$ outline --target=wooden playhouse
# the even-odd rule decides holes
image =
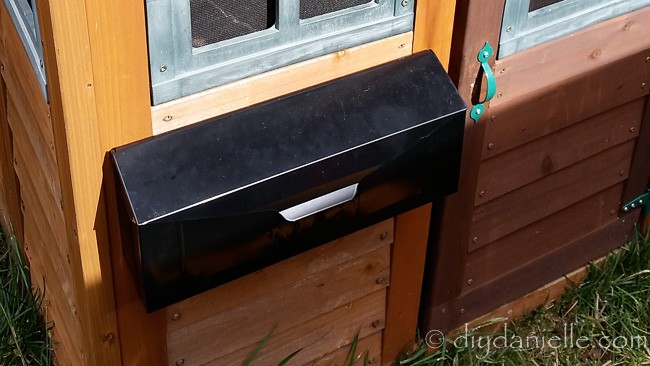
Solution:
[[[368,350],[373,364],[389,364],[419,330],[449,330],[526,295],[616,248],[632,234],[650,178],[650,6],[650,2],[617,0],[485,1],[474,0],[276,1],[90,1],[4,0],[0,8],[0,143],[0,206],[4,231],[14,233],[27,254],[34,283],[44,288],[48,320],[53,321],[58,365],[238,365],[271,330],[273,334],[257,362],[270,365],[303,346],[294,364],[325,364],[346,358],[347,346],[358,332],[360,350]],[[197,130],[181,145],[191,152],[212,127],[254,112],[263,117],[267,100],[277,103],[300,100],[306,112],[326,104],[329,90],[363,89],[339,101],[385,117],[394,112],[386,104],[430,113],[438,107],[420,91],[429,88],[445,98],[444,77],[426,84],[423,80],[440,66],[432,60],[420,75],[412,60],[433,59],[431,54],[410,55],[429,48],[435,52],[469,109],[456,124],[462,140],[450,154],[433,158],[454,176],[453,151],[459,152],[453,193],[415,201],[348,228],[343,215],[341,233],[247,272],[181,298],[167,299],[148,309],[150,294],[142,280],[144,231],[129,225],[145,222],[123,211],[132,196],[109,151],[146,138],[151,142]],[[385,97],[385,102],[352,103],[369,91]],[[203,270],[220,258],[199,252],[196,260]],[[183,191],[160,191],[165,200],[183,195]],[[397,181],[409,172],[375,178]],[[340,189],[340,178],[322,189]],[[393,197],[378,185],[379,198]],[[413,84],[399,82],[415,74]],[[218,20],[228,25],[214,31]],[[280,104],[270,110],[290,111]]]

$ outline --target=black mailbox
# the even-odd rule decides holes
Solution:
[[[140,281],[142,295],[149,312],[183,299],[414,207],[456,191],[458,178],[466,107],[433,52],[423,52],[265,103],[115,149],[111,153],[117,172],[123,216],[130,219],[127,237],[131,239],[135,255],[134,265]]]

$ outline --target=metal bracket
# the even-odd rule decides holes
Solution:
[[[622,209],[623,212],[627,212],[638,207],[643,207],[643,215],[650,216],[650,188],[645,193],[637,197],[623,206]]]
[[[496,93],[496,81],[493,73],[488,61],[493,53],[493,49],[486,40],[484,47],[479,52],[477,58],[480,63],[484,73],[486,80],[487,89],[485,99],[481,102],[477,103],[472,109],[469,116],[477,123],[479,119],[483,114],[485,110],[484,102],[486,103],[492,99]]]

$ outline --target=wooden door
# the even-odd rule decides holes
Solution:
[[[650,123],[647,98],[650,81],[650,37],[650,8],[646,7],[500,59],[491,58],[490,63],[496,79],[497,93],[476,125],[468,116],[466,127],[459,192],[447,200],[428,265],[421,329],[449,329],[460,325],[538,288],[621,245],[627,239],[640,212],[622,213],[621,205],[645,191],[650,173]],[[449,73],[468,104],[475,104],[485,83],[479,76],[478,52],[487,40],[492,46],[498,45],[505,1],[460,0],[457,5]]]

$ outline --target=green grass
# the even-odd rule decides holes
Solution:
[[[52,341],[48,334],[52,324],[45,324],[41,311],[43,307],[41,294],[39,290],[33,290],[27,266],[18,244],[14,238],[7,240],[0,232],[0,365],[52,365],[51,353],[52,349]]]
[[[509,322],[494,334],[482,331],[495,323],[503,323],[505,319],[494,319],[451,340],[441,339],[442,346],[432,353],[424,340],[420,341],[417,348],[396,361],[396,365],[412,366],[453,365],[467,366],[476,365],[515,365],[519,366],[556,365],[576,366],[589,365],[650,365],[650,239],[638,236],[619,251],[612,253],[599,265],[590,265],[586,278],[580,285],[572,284],[559,301],[540,307],[522,319]]]

